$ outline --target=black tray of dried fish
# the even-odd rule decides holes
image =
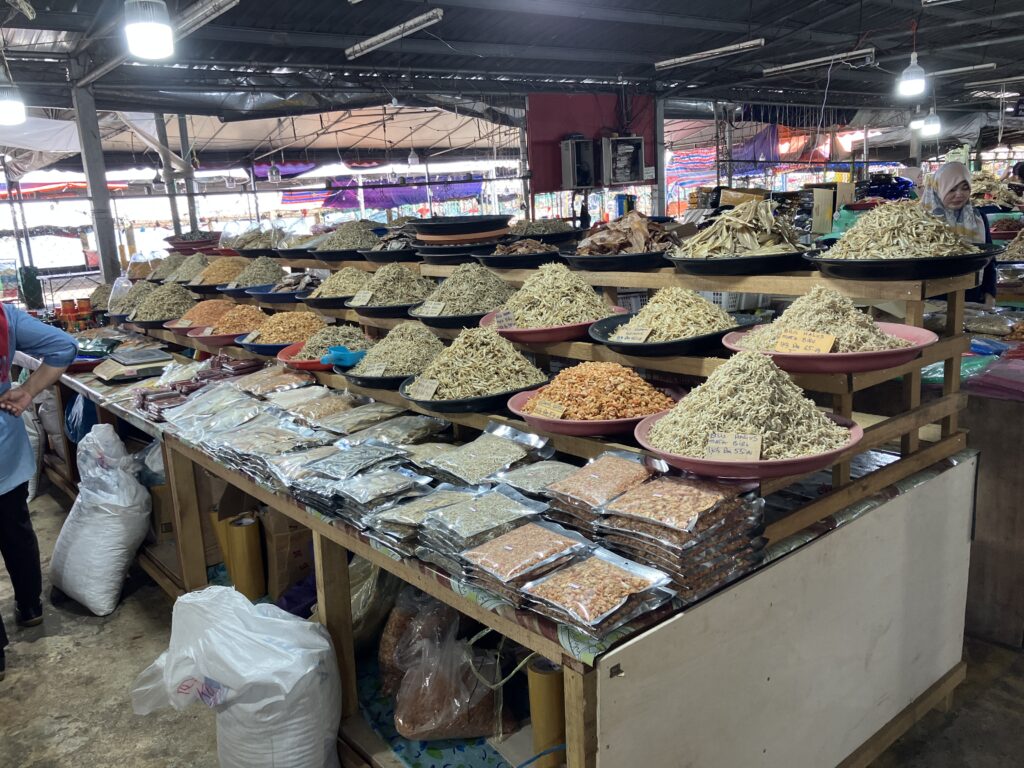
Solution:
[[[468,243],[436,245],[417,241],[414,244],[418,254],[425,255],[460,254],[478,252],[484,249],[492,250],[500,242],[504,241],[500,238],[491,238]]]
[[[306,306],[315,309],[342,309],[346,308],[347,302],[354,297],[350,296],[330,297],[323,297],[313,298],[308,296],[300,299]]]
[[[312,291],[307,290],[284,292],[273,292],[273,285],[269,286],[261,286],[250,288],[246,291],[248,296],[261,302],[272,303],[297,303]]]
[[[510,397],[521,392],[546,386],[547,381],[496,394],[477,397],[451,400],[416,400],[407,395],[407,390],[417,376],[410,376],[404,380],[399,388],[399,394],[408,401],[426,410],[438,413],[446,413],[507,412],[507,403]]]
[[[286,249],[276,249],[274,254],[269,254],[280,258],[291,259],[306,259],[310,258],[310,252],[308,248],[290,248]]]
[[[354,310],[358,314],[365,317],[378,318],[405,318],[409,317],[409,309],[422,304],[422,299],[413,303],[393,305],[361,306],[353,306],[347,302],[344,307]]]
[[[343,376],[352,385],[369,389],[398,390],[400,386],[408,377],[407,375],[389,376],[362,376],[352,373],[350,369],[345,369],[335,366],[334,372]]]
[[[256,257],[265,256],[272,257],[277,255],[277,249],[273,248],[247,248],[243,249],[236,249],[238,254],[244,257]]]
[[[598,255],[584,255],[573,253],[561,253],[562,258],[574,269],[593,271],[635,271],[655,269],[664,267],[664,251],[642,253]]]
[[[783,253],[749,256],[739,256],[708,258],[687,258],[671,257],[666,254],[664,258],[673,263],[677,271],[686,274],[714,276],[762,275],[798,271],[806,271],[811,268],[804,258],[806,252],[796,251]]]
[[[548,263],[563,261],[563,255],[555,251],[521,254],[496,255],[492,253],[477,253],[472,256],[484,266],[499,269],[522,269],[535,268]]]
[[[217,285],[218,291],[229,297],[237,299],[250,299],[254,297],[248,292],[258,289],[269,289],[273,287],[273,284],[266,284],[259,286],[238,286],[230,288],[227,286],[231,284]]]
[[[324,250],[320,251],[312,250],[308,251],[308,257],[325,262],[354,261],[365,260],[362,252],[358,249],[345,249],[343,250]]]
[[[208,295],[212,295],[220,293],[225,284],[215,284],[195,285],[188,283],[183,285],[190,291],[194,293]]]
[[[402,248],[404,249],[384,250],[360,250],[359,252],[368,262],[382,264],[400,262],[417,262],[421,260],[416,248]]]
[[[512,239],[516,240],[525,239],[532,239],[546,244],[557,245],[562,245],[578,241],[587,234],[587,230],[580,229],[554,233],[542,234],[511,235]]]
[[[619,327],[629,322],[637,313],[613,315],[598,321],[589,327],[589,334],[591,339],[606,346],[613,351],[622,355],[644,357],[675,356],[709,356],[718,353],[730,354],[721,343],[724,336],[730,332],[745,330],[761,322],[762,318],[748,314],[731,314],[736,323],[734,327],[699,336],[662,342],[645,342],[641,343],[613,341],[611,337]]]
[[[811,252],[804,255],[805,260],[818,267],[825,276],[840,279],[869,280],[920,280],[948,278],[972,273],[985,268],[992,260],[1005,251],[1004,246],[992,245],[982,245],[978,253],[962,254],[947,256],[888,259],[845,259],[829,258],[827,253]]]
[[[467,263],[471,263],[476,259],[470,250],[461,251],[456,253],[432,253],[421,249],[417,252],[420,259],[427,264],[444,266],[448,265],[452,266]]]
[[[419,235],[438,236],[450,235],[454,236],[469,235],[479,232],[488,232],[507,227],[511,217],[510,215],[473,215],[469,216],[439,217],[412,220],[408,223]]]
[[[479,326],[480,320],[488,314],[487,312],[464,315],[453,315],[425,316],[417,314],[413,311],[410,311],[409,316],[429,327],[444,329],[475,328]]]

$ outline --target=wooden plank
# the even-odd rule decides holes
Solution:
[[[851,420],[853,416],[853,394],[837,394],[833,396],[833,412],[838,415]],[[849,483],[850,477],[851,466],[849,461],[844,461],[835,465],[832,470],[833,476],[833,487],[840,487]]]
[[[920,370],[916,369],[905,374],[902,381],[902,403],[904,411],[909,411],[920,405],[922,383]],[[923,325],[923,303],[915,301],[907,302],[907,311],[905,321],[908,325],[919,326]],[[905,456],[911,455],[917,451],[920,445],[919,434],[916,430],[904,435],[901,440],[901,453]]]
[[[772,542],[796,533],[810,525],[886,487],[962,450],[966,445],[965,433],[959,433],[920,450],[915,454],[901,459],[869,474],[842,488],[833,490],[788,516],[767,527],[765,535]]]
[[[194,464],[189,457],[167,445],[166,456],[166,468],[168,483],[171,488],[173,502],[172,513],[183,584],[187,592],[207,586],[205,549],[196,484]]]
[[[954,355],[958,356],[969,349],[970,341],[966,335],[961,334],[953,338],[942,338],[936,343],[925,349],[920,357],[903,365],[883,370],[852,374],[853,383],[852,387],[853,391],[857,392],[893,379],[926,366],[940,361]]]
[[[940,709],[952,701],[953,690],[966,679],[967,664],[960,662],[906,707],[852,754],[840,763],[836,768],[867,768],[916,723],[922,719],[933,709]]]
[[[947,333],[951,335],[963,333],[963,329],[965,306],[965,295],[963,291],[948,294],[947,301]],[[943,393],[947,394],[951,392],[959,391],[961,382],[960,355],[951,355],[944,367]],[[956,432],[958,428],[958,414],[954,413],[942,420],[942,433],[944,437]]]
[[[407,768],[406,763],[400,760],[391,750],[389,746],[372,728],[361,715],[343,720],[341,730],[342,741],[347,744],[370,765],[376,768]]]
[[[342,698],[342,717],[348,717],[358,713],[357,673],[353,639],[348,553],[342,546],[318,533],[313,532],[314,564],[317,593],[317,613],[320,623],[326,627],[332,638],[341,678]]]
[[[964,600],[966,595],[975,457],[775,561],[757,573],[601,656],[597,663],[599,768],[694,766],[701,768],[737,768],[751,766],[822,767],[838,765],[962,661]]]
[[[177,583],[157,559],[155,559],[145,546],[139,550],[136,558],[140,568],[150,576],[165,593],[173,599],[178,597],[186,592],[181,585]]]
[[[558,642],[532,632],[514,621],[486,609],[474,602],[458,595],[428,575],[377,550],[342,528],[334,526],[308,513],[293,498],[264,489],[239,472],[227,468],[205,454],[168,435],[165,439],[172,452],[185,457],[285,515],[344,548],[372,562],[387,571],[505,636],[557,663],[561,662],[564,650]]]
[[[597,768],[597,679],[595,670],[580,672],[568,666],[563,666],[565,711],[566,747],[567,768]]]

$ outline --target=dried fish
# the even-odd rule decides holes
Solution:
[[[719,307],[693,291],[677,287],[667,287],[659,290],[649,302],[627,323],[619,327],[610,337],[613,341],[629,337],[626,333],[638,327],[652,330],[644,341],[654,343],[689,338],[724,330],[736,325],[735,321]]]
[[[329,251],[359,249],[369,249],[376,245],[379,239],[371,230],[376,226],[371,222],[358,220],[345,222],[340,225],[324,239],[314,247],[312,251]]]
[[[167,283],[146,295],[135,310],[129,319],[144,321],[169,320],[179,318],[195,306],[195,296],[184,287],[176,283]]]
[[[352,296],[362,290],[371,277],[372,273],[353,267],[346,267],[334,273],[328,278],[311,294],[309,298],[331,298]]]
[[[274,260],[265,256],[261,256],[250,262],[232,281],[239,287],[245,288],[264,285],[274,284],[286,274],[283,268]]]
[[[545,264],[529,277],[522,287],[504,304],[503,309],[514,313],[517,328],[536,328],[557,326],[598,320],[612,314],[611,308],[593,288],[562,264]]]
[[[444,305],[441,315],[448,316],[466,315],[490,312],[505,303],[514,292],[513,288],[494,273],[478,264],[464,264],[457,267],[451,275],[426,297],[425,302],[438,302]]]
[[[669,255],[675,258],[715,258],[741,256],[767,255],[775,253],[786,253],[803,250],[798,241],[798,234],[785,217],[775,216],[777,205],[774,201],[762,200],[751,200],[723,213],[707,228],[673,248]]]
[[[978,248],[966,242],[942,219],[931,214],[915,201],[903,200],[880,205],[860,216],[856,222],[827,253],[827,258],[842,259],[882,259],[939,257],[978,252]]]
[[[633,211],[620,218],[605,225],[596,225],[579,244],[576,253],[583,255],[610,255],[626,253],[640,253],[664,251],[679,243],[678,235],[667,231],[664,225],[652,221],[638,211]]]
[[[351,350],[362,350],[367,349],[375,343],[366,337],[358,327],[347,325],[333,325],[316,332],[306,342],[302,350],[294,359],[301,360],[320,360],[328,351],[329,347],[344,346]]]
[[[404,322],[392,329],[384,339],[368,350],[367,355],[350,371],[356,375],[386,376],[411,375],[421,372],[444,348],[444,344],[428,329],[417,322]]]

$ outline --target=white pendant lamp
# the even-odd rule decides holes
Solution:
[[[24,101],[18,88],[12,84],[0,85],[0,125],[7,126],[20,125],[26,121],[26,109]]]
[[[137,58],[154,60],[167,58],[174,54],[174,44],[173,33],[165,0],[125,0],[124,12],[125,22],[125,32],[128,49],[131,55]]]
[[[925,116],[921,114],[920,106],[918,106],[908,126],[911,130],[920,131],[924,124]]]
[[[935,111],[932,107],[924,121],[920,130],[922,137],[934,137],[940,134],[942,126],[941,121]]]
[[[911,63],[900,75],[897,84],[897,90],[899,95],[903,97],[912,97],[924,93],[926,86],[926,75],[925,71],[917,62],[917,51],[911,53]]]
[[[268,170],[268,181],[272,183],[279,183],[282,177],[280,169],[275,162],[272,161]]]

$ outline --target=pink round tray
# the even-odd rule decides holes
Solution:
[[[206,336],[202,335],[204,328],[197,328],[189,331],[186,337],[194,339],[205,346],[214,347],[220,347],[234,345],[235,341],[239,334],[235,333],[230,334]]]
[[[827,414],[835,423],[850,429],[850,440],[840,448],[825,453],[791,459],[767,460],[752,462],[731,462],[694,458],[664,452],[650,445],[647,439],[649,433],[655,423],[670,412],[666,411],[646,418],[636,426],[634,436],[641,446],[665,461],[671,466],[702,476],[729,479],[765,479],[805,474],[825,468],[835,463],[841,454],[856,445],[864,436],[863,429],[851,421],[832,414]]]
[[[636,426],[645,417],[609,420],[571,420],[546,418],[527,413],[522,410],[528,400],[544,388],[517,393],[509,399],[507,406],[512,413],[525,420],[532,428],[552,434],[561,434],[573,436],[590,436],[619,434],[632,432]]]
[[[317,371],[331,371],[333,366],[324,364],[317,360],[294,360],[293,358],[302,351],[306,342],[297,342],[281,350],[276,356],[277,360],[283,363],[287,366],[296,370]]]
[[[194,325],[185,327],[179,327],[172,324],[178,321],[169,321],[163,324],[163,328],[179,336],[188,336],[193,331],[201,332],[208,326],[198,326]]]
[[[929,330],[908,325],[880,322],[875,325],[882,332],[911,342],[912,346],[898,349],[870,352],[814,354],[788,354],[773,352],[767,353],[781,369],[793,373],[853,373],[880,370],[901,365],[917,358],[925,348],[938,341],[938,336]],[[728,333],[723,339],[723,345],[732,351],[742,351],[739,342],[748,331]]]
[[[525,344],[558,342],[584,338],[588,337],[588,330],[597,320],[589,322],[543,328],[522,328],[496,329],[501,336],[511,341]],[[480,327],[493,326],[497,310],[484,316],[479,323]],[[628,312],[624,307],[615,306],[612,311],[617,314]]]

